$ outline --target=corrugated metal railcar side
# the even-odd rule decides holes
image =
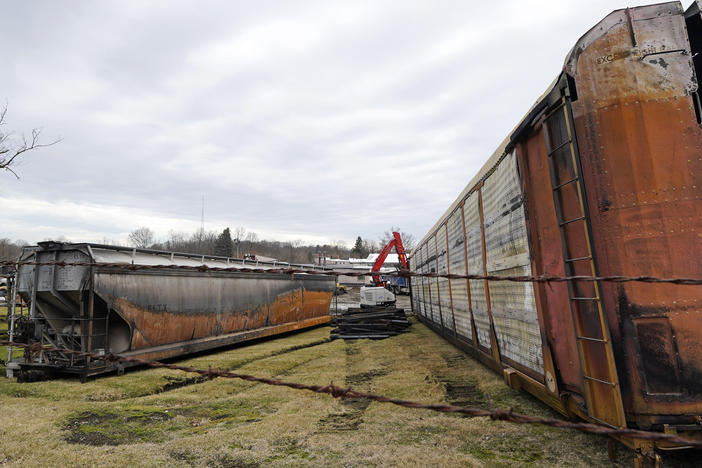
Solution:
[[[562,72],[411,254],[447,252],[447,267],[439,260],[436,271],[480,275],[610,275],[676,277],[702,277],[702,115],[697,79],[702,72],[702,19],[699,0],[684,13],[679,1],[615,11],[582,36],[567,58]],[[608,425],[685,431],[688,437],[702,437],[702,355],[698,352],[702,336],[702,288],[663,284],[578,282],[543,284],[477,280],[465,282],[451,279],[448,289],[439,281],[434,288],[412,291],[436,313],[425,323],[503,374],[509,384],[526,389],[564,413]],[[435,320],[452,316],[455,327]]]

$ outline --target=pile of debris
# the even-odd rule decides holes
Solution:
[[[410,324],[405,314],[404,309],[400,309],[392,307],[373,307],[371,308],[350,308],[342,312],[331,320],[331,324],[336,327],[332,330],[330,335],[332,339],[382,339],[397,335],[406,331]]]

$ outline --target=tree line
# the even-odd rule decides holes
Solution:
[[[366,258],[369,254],[378,252],[393,239],[393,232],[399,232],[404,248],[408,254],[416,245],[416,241],[413,235],[403,231],[398,227],[392,226],[389,230],[384,232],[384,233],[378,241],[363,238],[358,236],[350,252],[351,256],[358,258]]]
[[[409,252],[415,244],[414,236],[394,227],[384,233],[379,240],[364,239],[358,236],[353,247],[349,248],[343,240],[339,240],[324,244],[309,245],[300,240],[287,241],[263,240],[253,231],[247,231],[245,227],[226,228],[221,232],[199,229],[190,234],[179,231],[170,231],[165,239],[157,240],[152,230],[147,227],[141,227],[132,231],[128,237],[129,244],[135,247],[207,255],[216,255],[237,258],[248,256],[265,256],[292,263],[318,263],[325,258],[365,258],[371,253],[378,253],[392,237],[392,231],[400,231],[405,248]],[[7,238],[0,238],[0,261],[16,260],[20,255],[22,247],[31,244],[22,240],[13,241]],[[105,238],[101,243],[106,244],[114,244],[115,242]],[[62,236],[53,240],[67,242],[66,238]]]
[[[13,241],[7,238],[0,238],[0,261],[16,260],[19,256],[21,252],[23,246],[29,245],[27,241],[19,240]]]
[[[379,252],[392,238],[392,231],[400,232],[406,251],[411,250],[415,244],[414,236],[401,230],[397,227],[391,227],[378,241],[357,237],[354,247],[349,249],[343,240],[334,241],[328,244],[307,245],[301,240],[285,241],[261,240],[256,233],[240,226],[233,229],[227,227],[221,232],[198,229],[191,236],[181,232],[171,231],[165,241],[154,241],[154,233],[147,227],[142,227],[130,232],[129,241],[134,247],[172,251],[241,258],[248,256],[265,256],[292,263],[318,263],[324,258],[339,258],[348,259],[349,257],[364,258],[369,254]]]
[[[293,263],[318,263],[324,256],[328,257],[347,258],[350,251],[343,240],[334,241],[327,244],[308,245],[301,240],[286,241],[268,240],[260,239],[256,232],[248,231],[244,227],[226,228],[220,232],[209,230],[199,229],[191,234],[177,231],[171,231],[165,240],[156,241],[153,232],[147,227],[141,227],[129,233],[129,243],[135,247],[207,255],[216,255],[237,258],[257,256],[271,257],[281,261]]]

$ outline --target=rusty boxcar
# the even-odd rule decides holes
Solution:
[[[335,285],[333,277],[327,275],[266,273],[266,269],[282,268],[288,265],[103,245],[45,242],[23,251],[20,262],[84,264],[64,266],[21,264],[18,273],[17,290],[29,307],[29,319],[13,330],[15,337],[60,348],[101,353],[115,353],[147,359],[170,358],[239,342],[323,324],[329,321],[329,309]],[[9,367],[19,367],[20,376],[40,372],[76,373],[83,377],[122,368],[102,360],[92,360],[55,352],[33,351]],[[240,267],[256,268],[256,272],[197,270],[200,266],[225,268]],[[121,265],[165,266],[161,268],[125,269]]]
[[[697,77],[702,76],[702,23],[699,0],[685,12],[679,1],[614,11],[585,34],[571,50],[559,75],[410,255],[413,272],[429,272],[486,275],[610,275],[674,277],[702,277],[702,123]],[[505,376],[507,383],[527,390],[563,413],[610,426],[684,432],[687,437],[702,438],[702,287],[666,284],[577,282],[544,284],[416,277],[412,281],[412,306],[422,321]],[[650,443],[627,441],[646,451],[656,448]]]

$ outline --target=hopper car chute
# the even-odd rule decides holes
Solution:
[[[510,276],[527,275],[609,275],[675,277],[702,277],[702,124],[698,79],[702,74],[702,21],[699,1],[684,11],[679,1],[614,11],[581,38],[567,57],[561,73],[410,255],[410,265],[413,272]],[[411,281],[413,309],[424,323],[505,376],[507,383],[529,391],[563,413],[605,425],[664,431],[702,440],[702,287],[665,284],[593,282],[535,283],[414,277]],[[629,445],[650,453],[656,448],[674,448],[664,442],[628,440]]]

